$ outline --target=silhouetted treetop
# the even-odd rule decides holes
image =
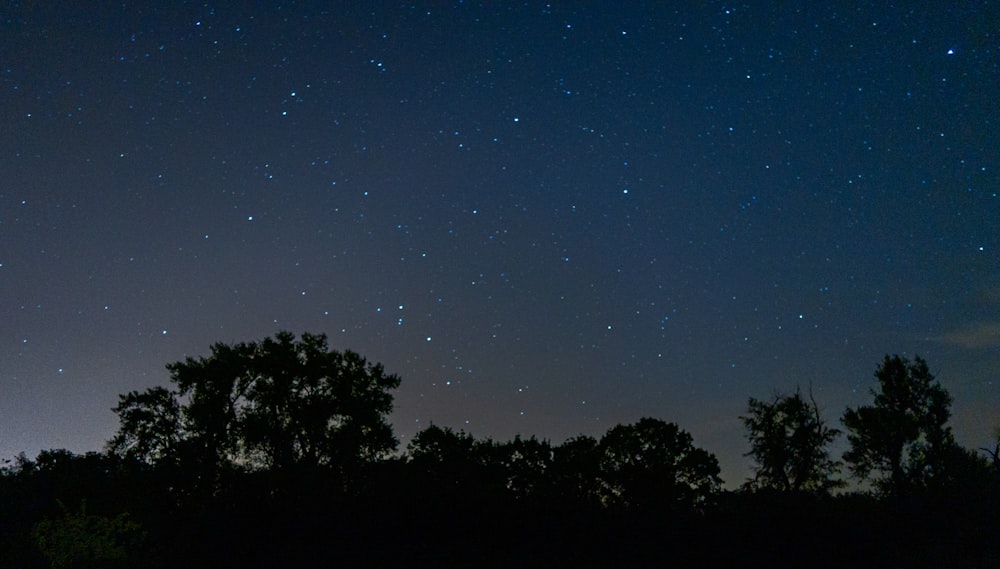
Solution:
[[[119,405],[111,409],[119,416],[120,426],[119,431],[108,443],[107,447],[109,451],[120,456],[139,460],[152,464],[157,462],[174,452],[183,433],[181,421],[181,409],[175,393],[164,387],[158,386],[142,392],[135,391],[119,396]]]
[[[22,454],[0,468],[0,565],[15,567],[71,566],[106,567],[314,567],[337,561],[349,566],[544,566],[997,567],[996,535],[1000,535],[1000,475],[995,444],[975,452],[956,445],[947,426],[949,398],[921,361],[889,356],[878,368],[874,404],[845,412],[852,471],[870,476],[882,493],[828,493],[836,465],[825,448],[838,433],[824,424],[815,401],[798,392],[762,401],[750,398],[744,421],[757,475],[744,489],[771,491],[722,491],[718,461],[678,425],[651,418],[613,426],[600,439],[582,434],[557,445],[530,435],[498,441],[431,424],[412,438],[404,455],[389,454],[397,444],[386,420],[399,379],[354,353],[329,350],[323,335],[281,333],[258,342],[213,345],[209,355],[168,365],[172,385],[123,394],[115,408],[121,426],[103,453],[77,455],[65,450],[44,450],[33,460]]]
[[[872,389],[874,404],[847,410],[842,418],[851,448],[843,456],[857,478],[871,479],[882,492],[899,495],[931,484],[944,473],[955,444],[950,428],[947,424],[950,414],[951,397],[930,372],[926,362],[917,355],[912,362],[898,355],[886,356],[874,374],[878,381],[878,389]]]
[[[815,400],[806,401],[798,388],[793,395],[776,394],[771,402],[749,398],[747,415],[740,417],[746,429],[751,448],[748,454],[755,461],[754,476],[747,484],[750,489],[763,488],[790,491],[826,492],[842,483],[833,479],[839,464],[831,459],[827,447],[841,433],[836,429],[827,427],[821,416]]]
[[[370,364],[355,352],[330,350],[325,335],[303,334],[298,340],[292,333],[282,332],[258,342],[212,345],[210,356],[188,359],[167,365],[176,393],[160,387],[124,395],[114,410],[120,417],[120,430],[108,444],[111,451],[153,463],[167,456],[199,464],[203,468],[231,467],[277,470],[295,467],[327,466],[344,469],[382,457],[396,448],[396,440],[386,418],[393,408],[390,390],[399,386],[399,377],[385,373],[381,364]]]
[[[628,506],[649,506],[686,509],[697,508],[707,505],[721,489],[720,468],[715,456],[700,448],[694,446],[692,436],[675,424],[644,417],[634,424],[614,426],[600,440],[601,461],[600,472],[605,484],[607,501]]]
[[[475,462],[474,452],[476,441],[473,436],[462,431],[456,432],[449,427],[441,427],[433,424],[415,434],[407,446],[410,460],[417,463],[437,464],[463,462]]]

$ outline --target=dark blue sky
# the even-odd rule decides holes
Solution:
[[[168,382],[164,364],[207,353],[211,343],[260,339],[279,330],[325,332],[336,349],[354,349],[402,377],[392,422],[402,441],[432,422],[502,439],[521,432],[560,441],[649,415],[678,423],[719,458],[731,485],[747,474],[741,415],[748,399],[808,386],[834,424],[846,406],[869,403],[874,371],[884,354],[922,355],[955,399],[953,424],[961,443],[984,446],[1000,423],[1000,111],[995,98],[1000,80],[1000,14],[992,4],[856,7],[702,3],[695,7],[566,3],[362,3],[348,8],[308,2],[229,6],[187,2],[162,10],[125,2],[86,7],[12,2],[0,9],[0,457],[47,448],[96,451],[114,432],[117,394]]]

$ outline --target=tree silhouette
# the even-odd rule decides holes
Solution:
[[[842,420],[847,432],[850,449],[843,456],[855,476],[864,479],[871,478],[877,489],[892,495],[900,495],[922,486],[926,487],[942,476],[955,444],[950,428],[946,424],[949,418],[951,397],[930,372],[925,361],[918,356],[911,362],[904,357],[887,355],[875,373],[879,389],[871,389],[875,404],[846,410]]]
[[[1000,426],[994,430],[994,444],[993,448],[981,447],[979,450],[988,456],[989,460],[995,474],[1000,478]]]
[[[167,365],[178,393],[160,387],[124,395],[115,409],[120,419],[119,431],[109,443],[109,450],[153,463],[169,454],[210,472],[223,468],[278,471],[295,467],[333,467],[344,472],[381,457],[394,450],[397,442],[386,419],[393,406],[390,390],[399,386],[399,377],[385,373],[381,364],[370,364],[355,352],[329,350],[325,335],[303,334],[299,340],[286,331],[259,342],[212,345],[210,356]],[[187,402],[179,406],[177,397]]]
[[[407,447],[411,461],[433,463],[455,463],[461,461],[472,461],[476,441],[473,436],[463,431],[456,432],[449,427],[441,427],[433,424],[414,435]]]
[[[473,436],[462,431],[457,432],[449,427],[440,427],[433,424],[414,435],[407,447],[409,462],[425,480],[436,485],[452,488],[464,487],[472,482],[481,481],[482,464],[477,451],[477,442]]]
[[[117,455],[153,464],[174,452],[182,434],[180,406],[174,393],[161,386],[157,386],[142,392],[135,391],[119,396],[119,405],[112,409],[119,417],[121,426],[118,432],[107,444],[107,450]]]
[[[642,508],[648,507],[687,510],[701,508],[708,504],[721,488],[720,470],[717,459],[705,450],[695,447],[691,435],[674,424],[651,418],[642,418],[636,424],[614,426],[600,440],[601,460],[601,475],[606,485],[605,501],[609,503]]]
[[[582,504],[600,504],[602,494],[601,471],[601,450],[598,440],[590,436],[581,435],[567,440],[553,449],[553,463],[550,470],[554,492],[562,499],[570,502]]]
[[[807,403],[798,388],[793,395],[776,394],[771,402],[749,398],[747,415],[740,417],[746,429],[751,448],[747,456],[751,456],[755,462],[754,476],[746,485],[750,489],[761,488],[789,491],[827,492],[842,483],[833,479],[839,464],[830,458],[827,446],[840,434],[839,430],[827,427],[820,414],[818,406],[812,396]]]
[[[790,490],[774,492],[722,492],[718,461],[675,424],[649,418],[611,428],[599,440],[585,434],[556,445],[529,435],[502,442],[432,425],[416,434],[402,457],[388,454],[396,443],[386,421],[399,380],[355,354],[330,351],[323,336],[280,334],[259,342],[213,346],[209,356],[168,365],[173,385],[122,394],[115,409],[121,426],[104,453],[77,455],[65,450],[46,450],[32,460],[22,454],[0,468],[0,565],[15,567],[66,566],[316,566],[334,559],[351,566],[444,565],[517,565],[602,566],[629,565],[782,566],[996,566],[1000,483],[995,447],[975,451],[955,445],[947,425],[949,398],[920,359],[887,358],[878,369],[874,405],[846,411],[852,472],[869,475],[884,493],[828,494],[834,463],[825,449],[837,431],[823,424],[815,401],[797,392],[765,401],[749,400],[744,422],[757,466],[752,488]],[[914,490],[904,500],[883,498]],[[830,535],[844,536],[832,549]]]
[[[489,456],[490,465],[503,474],[505,490],[516,499],[535,498],[547,493],[551,467],[553,462],[552,448],[548,441],[540,440],[533,436],[525,438],[518,435],[508,442],[491,445]]]

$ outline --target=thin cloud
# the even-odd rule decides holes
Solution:
[[[940,337],[939,340],[949,344],[956,345],[965,348],[976,349],[996,347],[1000,347],[1000,322],[986,322],[973,325],[964,329],[947,333]]]

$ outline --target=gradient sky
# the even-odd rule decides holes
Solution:
[[[954,398],[953,423],[960,443],[984,447],[1000,423],[1000,44],[998,7],[985,2],[799,6],[795,3],[523,3],[272,2],[223,4],[181,1],[159,9],[136,3],[3,2],[0,17],[0,458],[47,448],[96,451],[115,431],[117,394],[168,382],[167,363],[208,353],[211,343],[259,340],[280,330],[326,332],[333,348],[357,351],[402,377],[392,421],[402,443],[430,422],[500,439],[530,433],[557,442],[649,416],[676,422],[719,458],[731,486],[748,474],[741,415],[748,399],[808,386],[834,425],[846,406],[869,403],[874,371],[884,354],[922,355]]]

